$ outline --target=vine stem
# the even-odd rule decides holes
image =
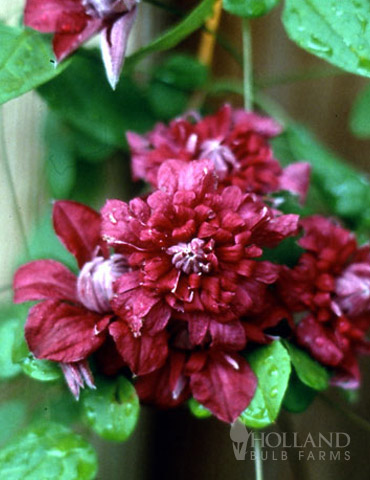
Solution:
[[[222,10],[222,0],[217,0],[214,7],[213,15],[207,20],[205,25],[206,29],[202,34],[197,56],[199,61],[205,65],[210,66],[213,60],[216,38],[215,33],[217,32],[220,22]]]
[[[18,197],[16,191],[14,182],[11,171],[7,149],[6,145],[3,110],[3,106],[0,109],[0,140],[1,156],[4,167],[5,172],[5,176],[7,180],[9,185],[10,193],[13,203],[16,221],[21,235],[22,241],[28,257],[31,257],[27,239],[26,231],[22,216],[20,211],[20,207]]]
[[[255,462],[255,480],[263,480],[263,467],[261,453],[261,439],[260,434],[258,431],[254,431],[254,437],[253,435],[254,443],[253,441],[255,458],[254,460]]]
[[[204,29],[201,35],[197,56],[198,61],[209,68],[211,67],[213,60],[217,37],[217,33],[220,23],[222,12],[222,0],[217,0],[214,6],[213,13],[211,17],[206,20]],[[205,91],[199,91],[194,93],[189,102],[188,106],[189,110],[199,110],[204,102],[205,96]]]
[[[246,18],[242,18],[242,29],[243,51],[243,81],[244,101],[244,105],[246,110],[251,110],[253,105],[253,97],[252,74],[252,49],[251,34],[250,21]]]

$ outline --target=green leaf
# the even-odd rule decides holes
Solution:
[[[300,257],[304,251],[297,243],[297,238],[286,238],[276,247],[272,248],[264,248],[263,255],[261,259],[262,260],[268,261],[282,265],[286,265],[291,268],[292,268],[297,264]]]
[[[8,442],[22,427],[25,423],[27,418],[27,411],[26,404],[22,400],[18,399],[12,399],[12,400],[5,402],[0,405],[0,445],[2,446]]]
[[[190,398],[188,402],[188,406],[191,412],[195,417],[203,419],[204,418],[208,418],[213,415],[212,414],[207,408],[202,405],[196,400],[194,398]]]
[[[85,390],[82,395],[82,405],[84,418],[86,422],[98,435],[107,440],[120,442],[127,440],[133,431],[136,425],[139,413],[139,401],[134,387],[125,377],[120,377],[114,380],[100,379],[96,382],[97,390]]]
[[[148,93],[148,98],[154,113],[161,120],[168,121],[183,113],[186,108],[188,99],[188,95],[171,86],[158,82],[156,82],[150,85]]]
[[[289,37],[300,46],[311,53],[345,70],[359,75],[370,76],[370,4],[368,0],[286,0],[283,15],[283,22]]]
[[[21,367],[24,373],[28,376],[36,380],[47,382],[57,380],[61,378],[61,371],[57,364],[49,361],[45,360],[36,359],[31,353],[21,362]]]
[[[168,121],[182,114],[186,109],[191,93],[205,85],[208,75],[208,68],[195,59],[187,55],[181,55],[177,54],[169,57],[158,67],[154,70],[151,81],[148,87],[148,99],[151,105],[153,111],[159,120]]]
[[[247,18],[253,18],[261,16],[266,14],[279,3],[280,0],[223,0],[223,8],[230,13],[236,15]]]
[[[306,410],[310,406],[318,392],[310,388],[302,382],[299,379],[295,372],[293,371],[289,381],[288,387],[283,400],[283,407],[290,412],[295,413],[300,413]]]
[[[352,133],[353,133],[360,138],[366,138],[370,137],[370,86],[368,85],[357,97],[352,107],[350,118],[350,126]]]
[[[83,439],[62,425],[49,422],[44,422],[26,430],[8,445],[0,451],[0,478],[11,480],[94,480],[97,470],[97,462],[96,455],[92,447]]]
[[[330,376],[328,371],[316,361],[310,357],[307,353],[284,340],[284,345],[287,349],[292,363],[299,378],[305,385],[319,391],[328,389]]]
[[[0,354],[0,379],[6,379],[14,377],[21,372],[20,366],[14,362],[12,354],[14,344],[16,343],[18,335],[23,335],[22,330],[20,327],[20,322],[18,318],[4,316],[3,312],[1,315],[0,330],[1,345]]]
[[[321,195],[322,201],[326,204],[326,208],[330,213],[341,217],[348,222],[351,227],[355,228],[366,218],[370,218],[370,184],[366,177],[355,170],[345,163],[346,162],[327,148],[323,146],[304,128],[298,125],[290,125],[283,134],[287,139],[292,153],[296,160],[304,160],[309,162],[312,166],[312,182]]]
[[[249,406],[241,415],[240,419],[246,426],[254,428],[262,428],[274,422],[278,415],[287,386],[291,370],[290,358],[287,351],[283,346],[280,341],[275,341],[268,345],[258,348],[248,355],[247,359],[258,379],[258,385],[254,396]]]
[[[122,76],[114,92],[106,81],[105,74],[98,52],[80,49],[74,57],[70,67],[52,81],[40,87],[38,91],[54,112],[66,122],[89,137],[91,137],[101,144],[121,148],[127,148],[125,130],[133,130],[140,133],[149,130],[155,121],[149,104],[141,89],[128,77]]]
[[[44,132],[44,136],[46,145],[46,171],[49,184],[53,197],[58,198],[67,198],[75,182],[76,176],[76,162],[74,152],[74,146],[73,141],[66,127],[59,120],[56,115],[49,113],[46,120]]]
[[[173,86],[181,90],[191,92],[203,86],[207,81],[208,75],[208,71],[207,67],[191,56],[182,54],[177,54],[171,56],[164,61],[163,64],[156,68],[153,76],[154,80],[160,81],[162,83]]]
[[[128,69],[132,68],[136,63],[144,58],[148,55],[155,52],[167,50],[173,48],[192,33],[202,26],[206,19],[212,15],[214,5],[217,0],[203,0],[194,9],[194,10],[176,25],[168,30],[153,41],[127,58],[125,62],[125,68]]]
[[[54,55],[51,48],[49,37],[41,34],[33,30],[18,28],[0,24],[0,105],[31,90],[57,76],[69,65],[69,61],[63,62],[55,68],[53,61]]]

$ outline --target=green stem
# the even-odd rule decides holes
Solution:
[[[254,437],[253,435],[254,440],[255,468],[255,480],[263,480],[263,469],[261,453],[261,441],[260,434],[258,431],[254,431]]]
[[[286,111],[277,103],[269,97],[266,96],[259,91],[256,95],[256,104],[272,117],[276,119],[283,127],[287,126],[287,125],[295,123],[290,117]]]
[[[242,18],[242,27],[243,49],[243,69],[244,77],[243,75],[244,105],[246,110],[251,110],[253,105],[253,98],[252,75],[252,51],[250,21],[246,18]]]
[[[5,172],[5,176],[8,182],[16,219],[18,226],[27,255],[31,257],[27,239],[26,231],[21,213],[18,199],[10,167],[8,155],[5,140],[4,122],[3,115],[3,111],[0,107],[0,140],[1,156],[4,167]]]
[[[319,396],[324,402],[344,415],[353,423],[357,425],[360,428],[370,433],[370,422],[343,406],[333,401],[324,394],[320,394]]]
[[[267,88],[275,86],[281,86],[299,82],[318,79],[335,77],[341,75],[348,75],[348,72],[332,67],[334,68],[313,68],[302,71],[296,72],[292,72],[270,77],[265,77],[260,79],[256,79],[256,85],[260,88]]]

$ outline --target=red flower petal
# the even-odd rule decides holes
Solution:
[[[110,246],[114,246],[120,251],[125,251],[126,248],[140,251],[143,243],[139,240],[140,234],[143,229],[141,217],[146,217],[148,206],[143,202],[137,202],[128,204],[119,200],[112,199],[107,201],[101,211],[102,215],[102,226],[103,238]]]
[[[147,289],[142,287],[135,288],[126,292],[127,287],[125,284],[126,273],[115,282],[115,294],[111,302],[112,307],[115,313],[129,323],[131,329],[136,332],[140,332],[141,328],[146,316],[151,310],[160,300],[153,291]],[[153,326],[153,317],[149,321],[151,326]],[[129,272],[129,280],[131,276]]]
[[[248,406],[254,395],[257,384],[257,380],[253,372],[245,360],[241,357],[233,353],[213,352],[202,370],[191,375],[190,382],[191,390],[194,398],[207,408],[218,418],[223,421],[230,423],[234,422],[246,407]]]
[[[320,323],[310,316],[305,318],[298,324],[296,333],[298,341],[301,345],[308,349],[315,358],[325,365],[335,366],[339,364],[343,358],[343,354],[334,342],[331,334]]]
[[[168,194],[173,194],[177,191],[188,191],[196,193],[197,196],[202,196],[207,192],[211,192],[216,190],[217,182],[212,162],[205,160],[194,161],[189,163],[176,160],[169,160],[162,164],[158,172],[158,188]]]
[[[49,33],[53,32],[76,33],[81,31],[84,27],[88,18],[81,1],[71,0],[27,0],[24,13],[24,24],[41,32]]]
[[[103,28],[103,21],[100,19],[92,19],[88,18],[82,30],[75,32],[64,32],[61,30],[57,31],[53,39],[53,48],[57,61],[61,61],[92,37]]]
[[[159,406],[163,408],[173,407],[179,405],[189,397],[188,381],[183,374],[185,359],[185,355],[178,352],[172,352],[166,363],[162,368],[151,373],[138,378],[135,386],[138,394],[141,401]]]
[[[65,266],[54,260],[37,260],[24,265],[17,270],[14,277],[14,303],[20,303],[35,300],[53,299],[56,300],[68,300],[72,302],[78,302],[76,292],[76,277]]]
[[[164,363],[168,354],[167,339],[167,334],[163,331],[156,335],[152,336],[144,332],[139,337],[134,337],[127,324],[122,321],[116,321],[109,326],[109,331],[115,341],[118,351],[123,359],[128,365],[133,373],[137,375],[143,375],[148,374],[155,370],[159,369]]]
[[[96,250],[100,243],[100,234],[101,218],[99,213],[86,206],[76,202],[68,201],[59,201],[54,204],[53,211],[53,222],[55,231],[61,241],[65,246],[76,258],[80,267],[85,263],[91,260],[96,252]]]
[[[54,361],[67,363],[76,362],[84,359],[98,348],[103,342],[105,337],[104,330],[107,326],[109,322],[110,316],[102,317],[83,308],[51,300],[46,300],[30,309],[29,315],[25,327],[25,335],[30,349],[37,358],[43,358]]]
[[[210,324],[210,333],[212,338],[212,342],[211,346],[214,347],[224,348],[228,350],[233,350],[238,351],[242,350],[245,346],[246,342],[246,337],[245,332],[241,323],[239,320],[237,320],[223,324],[213,320]]]

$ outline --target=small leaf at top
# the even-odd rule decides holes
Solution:
[[[363,0],[286,0],[283,15],[283,22],[289,37],[301,47],[313,54],[349,72],[370,77],[370,1]]]
[[[242,17],[249,18],[253,18],[261,16],[266,14],[278,4],[280,0],[223,0],[223,8],[230,13]]]

